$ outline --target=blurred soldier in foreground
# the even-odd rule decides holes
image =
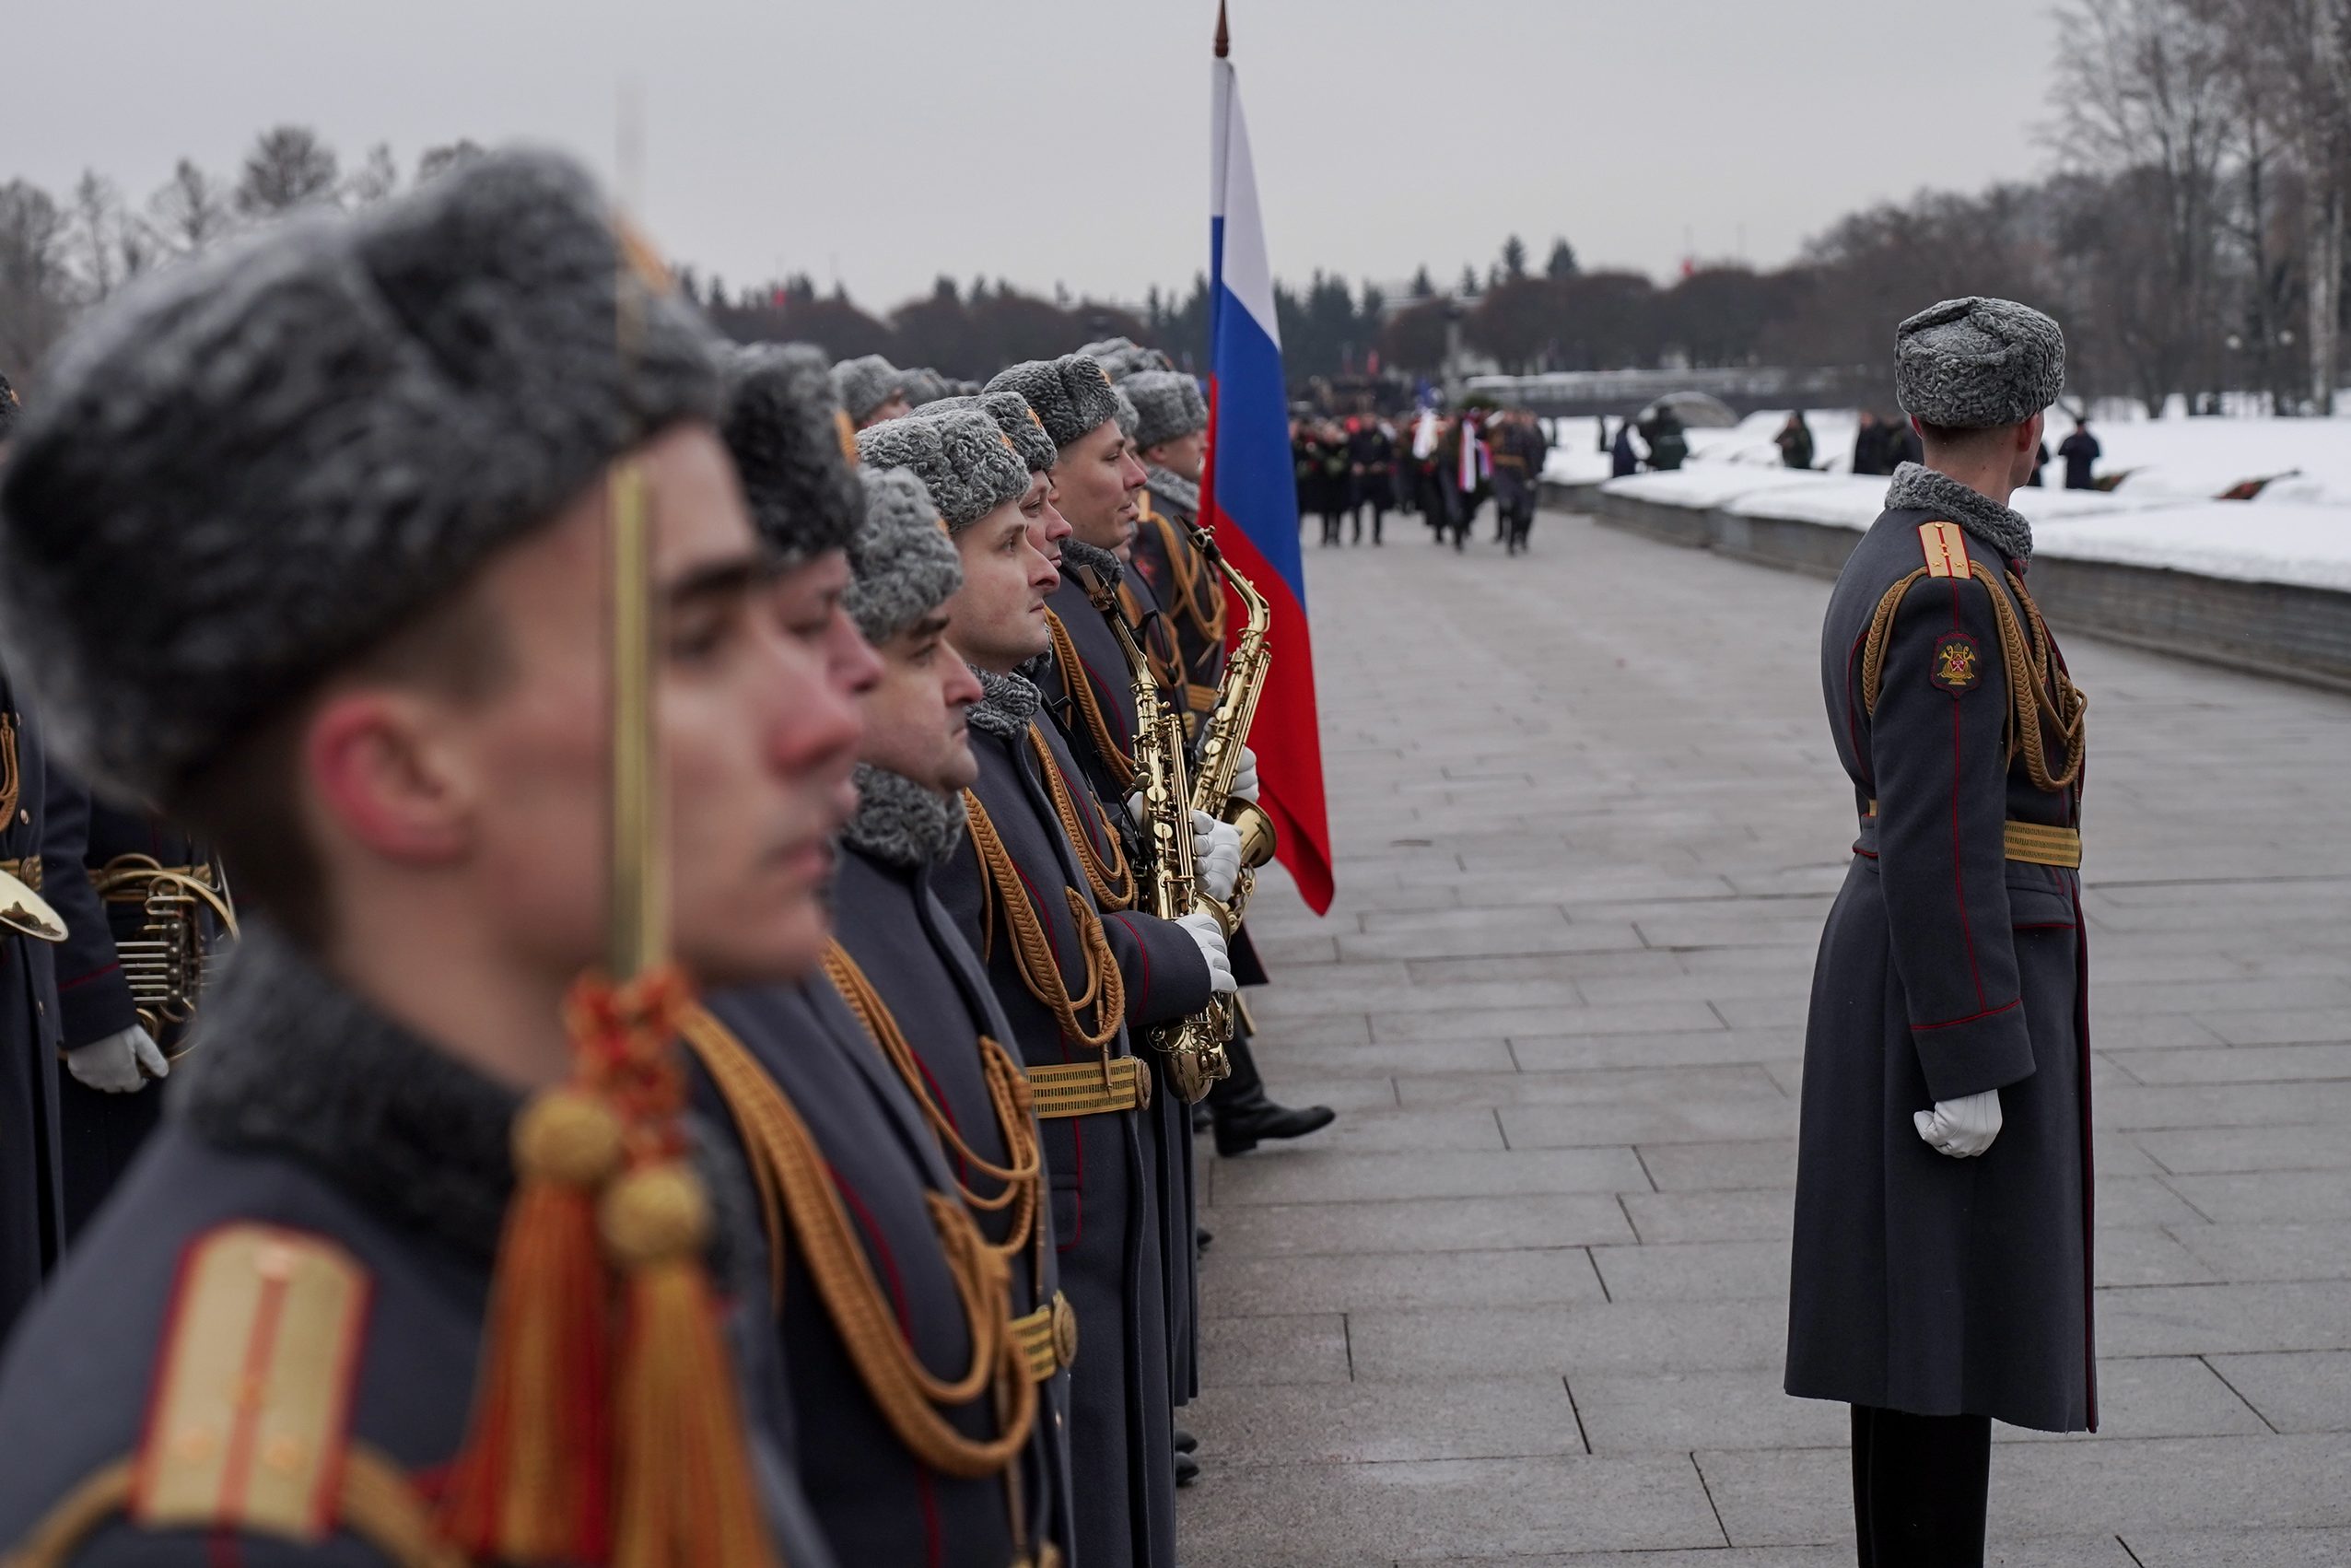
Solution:
[[[359,218],[306,218],[126,290],[60,352],[0,492],[0,624],[61,717],[63,750],[103,789],[160,806],[219,844],[256,910],[162,1129],[12,1343],[0,1379],[0,1534],[30,1563],[667,1560],[755,1568],[830,1561],[769,1440],[784,1425],[769,1335],[717,1305],[713,1276],[752,1305],[761,1251],[740,1173],[683,1124],[665,1016],[682,987],[670,969],[625,989],[581,976],[614,954],[614,758],[635,752],[607,703],[617,652],[608,600],[646,597],[661,638],[648,673],[675,809],[667,828],[675,955],[693,980],[736,984],[804,973],[821,954],[823,843],[839,819],[858,720],[766,606],[769,573],[713,423],[719,390],[706,333],[572,164],[539,155],[488,155]],[[620,523],[646,524],[644,580],[612,571]]]
[[[1861,834],[1820,947],[1806,1047],[1786,1391],[1851,1404],[1856,1532],[1863,1568],[1982,1563],[1992,1420],[2060,1433],[2096,1426],[2091,1328],[2087,1008],[2078,876],[2085,704],[2026,587],[2032,530],[2006,502],[2029,475],[2064,369],[2064,338],[2053,321],[2018,304],[1976,298],[1943,302],[1901,325],[1897,383],[1924,436],[1927,464],[1898,469],[1882,514],[1843,568],[1823,626],[1823,687],[1833,741],[1852,782]]]

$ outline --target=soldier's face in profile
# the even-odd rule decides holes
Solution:
[[[1147,460],[1186,480],[1197,483],[1200,479],[1204,466],[1206,445],[1204,432],[1195,432],[1157,444],[1144,454]]]
[[[973,662],[992,672],[1006,673],[1051,646],[1050,626],[1046,615],[1046,598],[1059,584],[1060,574],[1032,540],[1032,522],[1016,501],[1007,502],[956,533],[954,540],[964,575],[964,584],[948,602],[949,640]]]
[[[1081,542],[1106,551],[1118,552],[1132,541],[1136,513],[1134,495],[1142,483],[1142,471],[1128,451],[1128,442],[1115,421],[1107,421],[1061,450],[1051,476],[1059,493],[1059,508]]]
[[[958,652],[945,641],[948,620],[942,609],[887,640],[878,650],[883,673],[864,696],[862,760],[943,794],[965,788],[977,778],[977,766],[969,749],[966,719],[982,694],[980,685]]]
[[[636,453],[653,507],[653,577],[661,625],[657,668],[658,731],[668,792],[673,942],[677,959],[706,986],[788,977],[813,967],[828,930],[822,895],[832,864],[828,840],[855,805],[850,778],[860,731],[854,703],[829,673],[821,639],[797,636],[779,607],[776,574],[758,547],[725,450],[707,427],[684,427],[663,435]],[[509,673],[497,692],[450,725],[442,750],[462,792],[456,819],[471,876],[498,941],[561,972],[597,958],[607,892],[609,766],[606,491],[601,485],[556,524],[494,563],[482,586],[505,627]]]
[[[1029,489],[1019,504],[1023,516],[1029,522],[1031,546],[1058,568],[1061,561],[1061,542],[1072,535],[1072,528],[1058,507],[1059,495],[1048,474],[1032,474]]]

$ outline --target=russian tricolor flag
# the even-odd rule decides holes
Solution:
[[[1328,912],[1334,887],[1286,396],[1273,290],[1246,125],[1221,3],[1213,72],[1210,425],[1202,515],[1230,561],[1270,602],[1270,668],[1249,739],[1259,761],[1262,808],[1276,821],[1280,859],[1316,913]]]

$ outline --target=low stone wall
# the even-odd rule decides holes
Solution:
[[[2030,579],[2035,596],[2059,631],[2076,630],[2205,661],[2351,692],[2351,593],[2310,587],[2201,576],[2186,572],[2043,555],[2034,561]],[[1860,537],[1850,529],[1800,521],[1738,515],[1718,509],[1678,507],[1591,490],[1574,507],[1605,523],[1686,547],[1712,549],[1737,558],[1832,579]]]

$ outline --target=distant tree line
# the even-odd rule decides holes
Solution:
[[[350,166],[309,128],[284,124],[259,135],[231,177],[217,176],[183,157],[165,181],[139,202],[129,199],[115,180],[88,170],[62,199],[22,178],[0,183],[0,370],[20,377],[29,371],[79,311],[104,299],[132,279],[158,266],[293,212],[318,207],[356,208],[380,200],[399,188],[403,176],[388,146],[378,144]],[[429,148],[418,158],[413,178],[424,180],[452,161],[480,151],[473,143],[461,141]]]
[[[1932,190],[1846,216],[1777,270],[1692,262],[1665,285],[1632,271],[1584,269],[1566,238],[1552,239],[1538,270],[1523,238],[1509,236],[1483,275],[1468,266],[1442,292],[1425,264],[1398,294],[1320,270],[1275,292],[1287,369],[1299,384],[1368,374],[1437,375],[1455,323],[1466,347],[1512,371],[1772,365],[1853,370],[1864,393],[1886,404],[1892,324],[1926,302],[1960,293],[2002,293],[2047,308],[2066,324],[2076,395],[2135,397],[2158,412],[2176,394],[2197,407],[2223,392],[2252,392],[2284,411],[2331,409],[2351,277],[2351,0],[2063,0],[2052,174],[1971,193]],[[401,185],[402,170],[380,145],[349,167],[310,129],[281,125],[260,135],[232,176],[218,177],[182,158],[164,184],[135,204],[96,170],[59,198],[20,179],[0,185],[0,369],[21,375],[76,315],[143,271],[293,210],[378,201]],[[871,352],[967,379],[1113,333],[1143,337],[1198,369],[1208,360],[1207,279],[1129,305],[1024,292],[1000,279],[940,277],[930,293],[878,315],[802,275],[741,287],[682,265],[680,285],[738,340],[813,340],[838,357]],[[424,153],[412,181],[476,149],[462,140]]]

